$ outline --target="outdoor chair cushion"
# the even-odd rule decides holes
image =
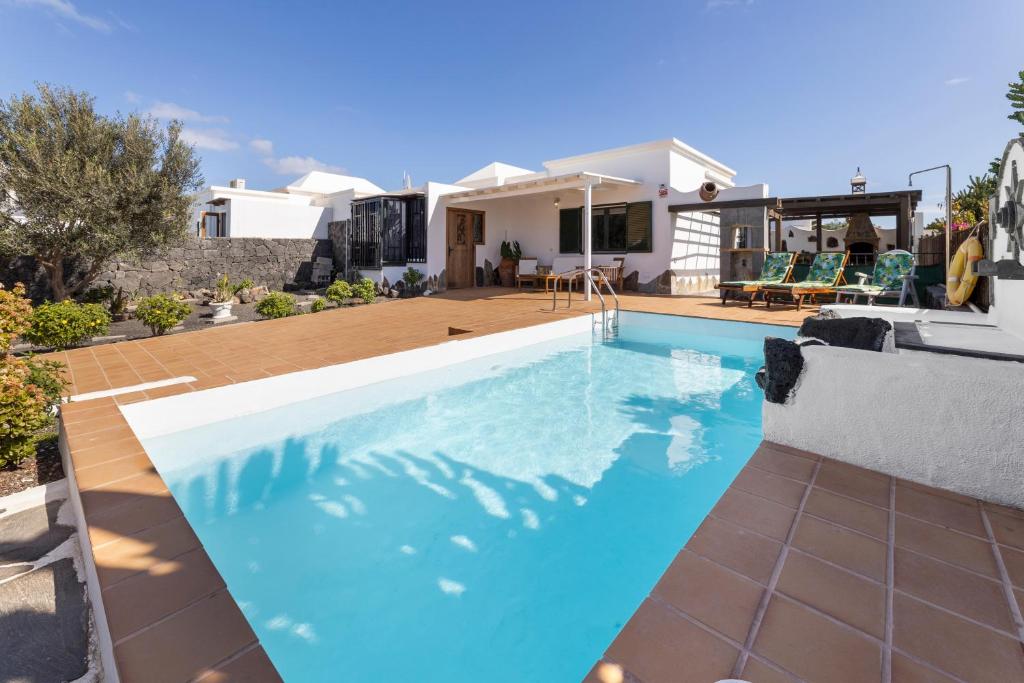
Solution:
[[[792,259],[792,253],[786,252],[773,252],[766,255],[760,276],[757,280],[731,281],[719,283],[719,287],[739,287],[752,285],[781,283],[787,277]]]
[[[817,281],[805,280],[800,282],[782,283],[769,285],[768,289],[783,289],[788,290],[806,288],[810,289],[823,288],[831,288],[834,284],[834,280],[824,281]]]
[[[899,291],[903,288],[904,277],[912,272],[914,264],[912,254],[903,250],[895,250],[878,255],[871,279],[871,283],[867,285],[843,285],[838,291],[863,292]]]
[[[842,272],[842,268],[846,256],[844,252],[822,252],[816,254],[806,278],[802,283],[828,283],[824,286],[832,286],[837,282]]]

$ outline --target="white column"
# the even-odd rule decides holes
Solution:
[[[592,266],[592,186],[590,180],[587,180],[584,188],[585,194],[583,217],[584,264],[584,267],[589,270]],[[592,297],[591,289],[589,280],[584,277],[585,295],[585,300],[590,301]]]

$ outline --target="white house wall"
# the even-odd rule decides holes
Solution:
[[[226,204],[228,217],[227,236],[235,238],[250,237],[255,238],[328,238],[327,223],[332,220],[332,212],[330,208],[319,206],[311,206],[307,202],[294,202],[252,197],[234,197]]]

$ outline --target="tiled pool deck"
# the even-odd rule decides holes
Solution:
[[[814,456],[767,445],[760,450],[606,653],[606,660],[622,665],[634,681],[712,681],[742,672],[750,680],[1024,680],[1020,611],[1009,599],[1024,601],[1024,513],[985,505],[944,492],[929,491]],[[439,343],[455,328],[474,336],[532,325],[593,310],[594,304],[550,311],[550,297],[485,289],[84,349],[54,355],[69,365],[74,395],[190,375],[196,381],[70,404],[62,409],[63,436],[81,501],[120,677],[125,681],[272,681],[280,679],[186,520],[116,406],[121,404],[318,367]],[[810,312],[719,305],[717,300],[626,296],[622,308],[650,312],[796,325]]]

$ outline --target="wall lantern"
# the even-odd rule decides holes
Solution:
[[[559,197],[555,197],[554,200],[554,205],[557,210],[558,208],[560,203],[560,199]]]
[[[658,194],[659,197],[663,198],[668,196],[668,189],[663,183],[659,185]]]

